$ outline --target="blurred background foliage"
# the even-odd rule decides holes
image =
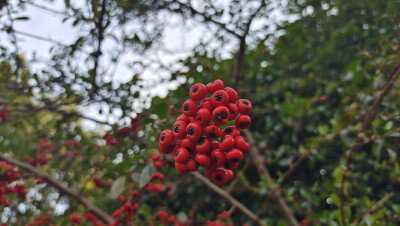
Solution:
[[[296,16],[296,20],[280,22],[272,33],[267,25],[250,32],[247,38],[238,90],[240,96],[253,102],[252,125],[249,129],[254,137],[264,164],[271,174],[274,181],[268,182],[259,174],[249,155],[236,171],[235,180],[221,187],[270,225],[288,225],[269,194],[278,188],[297,220],[312,225],[400,225],[400,185],[399,144],[400,114],[398,81],[385,97],[367,130],[359,135],[361,144],[355,149],[350,163],[346,165],[346,150],[351,148],[369,108],[388,80],[399,61],[399,1],[288,0],[283,9],[284,17]],[[232,44],[237,45],[236,37],[218,25],[210,30],[217,38],[218,47],[210,47],[207,42],[199,44],[188,57],[179,60],[180,67],[175,70],[168,68],[170,76],[159,80],[161,84],[175,81],[182,77],[186,80],[164,98],[145,96],[151,104],[138,113],[131,105],[140,97],[143,87],[140,72],[127,83],[116,85],[106,79],[107,75],[96,72],[96,57],[114,58],[110,54],[91,49],[91,43],[101,43],[98,27],[91,26],[102,13],[101,2],[89,1],[92,14],[80,16],[79,11],[65,1],[66,12],[74,13],[75,24],[84,24],[76,45],[60,47],[53,51],[46,70],[32,73],[26,60],[9,46],[1,43],[0,86],[0,101],[10,110],[9,121],[0,124],[0,151],[24,162],[24,156],[37,156],[40,139],[47,138],[56,148],[56,152],[46,154],[54,159],[39,168],[58,180],[63,181],[110,214],[121,206],[116,198],[121,194],[128,197],[133,189],[141,190],[141,177],[149,159],[158,149],[157,137],[163,129],[170,128],[181,111],[181,104],[187,99],[190,86],[195,83],[207,83],[216,79],[224,80],[225,86],[235,86],[235,65],[239,47],[232,49],[228,57],[222,57],[220,49]],[[182,176],[177,173],[171,161],[166,158],[159,172],[165,175],[163,193],[146,192],[142,195],[134,224],[144,225],[155,219],[157,210],[163,210],[183,221],[191,217],[198,226],[208,220],[216,220],[223,210],[230,210],[231,220],[235,225],[253,224],[247,217],[191,175]],[[166,12],[181,15],[183,23],[188,18],[197,18],[196,12],[176,1],[155,1],[114,1],[105,8],[104,31],[108,23],[121,28],[133,21],[144,27],[150,23],[155,26],[139,35],[115,37],[124,48],[140,52],[155,48],[165,26],[159,16]],[[3,222],[7,221],[12,225],[22,225],[33,221],[36,216],[52,215],[54,225],[67,225],[71,213],[83,215],[85,211],[83,207],[51,186],[35,184],[36,178],[28,176],[22,180],[30,188],[27,201],[13,200],[9,208],[1,207]],[[91,106],[96,103],[106,104],[112,112],[116,108],[123,110],[122,116],[139,117],[140,131],[118,136],[118,129],[129,125],[123,120],[118,127],[107,122],[99,122],[95,130],[84,129],[82,121],[91,117],[79,110],[81,106]],[[210,18],[200,16],[200,22],[209,25],[229,14],[228,21],[239,35],[246,30],[245,18],[252,9],[246,8],[246,1],[229,1],[229,12],[218,10],[211,1],[202,1],[198,5]],[[114,182],[113,188],[96,189],[92,180],[94,174],[105,180]],[[11,6],[21,11],[28,2],[21,1],[13,5],[0,5],[3,19]],[[85,71],[78,67],[79,53],[92,52],[86,59],[90,68]],[[117,146],[108,145],[102,137],[105,133],[114,134],[119,142]],[[269,19],[268,13],[274,2],[266,2],[266,8],[256,15],[258,19]],[[343,203],[341,203],[340,190],[343,175],[346,175]],[[66,140],[78,140],[78,146],[72,148],[66,144]],[[173,185],[173,195],[167,195],[167,183]],[[301,158],[293,172],[284,174]],[[13,30],[4,28],[12,41]],[[21,212],[21,202],[27,210]],[[342,204],[344,216],[339,213]]]

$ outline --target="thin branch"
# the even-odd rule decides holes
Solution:
[[[250,154],[256,167],[257,167],[259,174],[265,176],[265,177],[269,183],[273,183],[272,177],[267,169],[264,165],[262,161],[262,157],[260,156],[259,151],[254,138],[249,130],[244,130],[245,135],[250,145]],[[276,202],[277,205],[280,211],[283,215],[288,224],[288,225],[293,226],[301,226],[300,225],[288,206],[288,205],[285,200],[281,195],[281,194],[274,189],[273,192],[272,196]]]
[[[260,11],[262,9],[266,6],[266,4],[264,0],[262,0],[260,5],[255,11],[249,18],[247,24],[246,22],[246,26],[244,32],[242,36],[243,38],[247,36],[249,32],[251,24],[253,20],[257,15]]]
[[[33,174],[38,177],[43,179],[61,192],[69,196],[77,201],[84,206],[87,211],[91,212],[101,219],[104,223],[111,223],[114,221],[112,217],[102,210],[96,206],[92,204],[89,200],[79,194],[77,191],[73,190],[62,183],[55,180],[49,175],[30,165],[22,162],[18,160],[8,157],[4,154],[0,153],[0,159],[10,164],[18,167],[23,170]]]
[[[198,179],[203,182],[206,186],[225,199],[229,202],[234,206],[235,206],[249,218],[257,224],[260,225],[265,225],[258,217],[258,216],[233,197],[227,192],[222,189],[210,181],[198,172],[192,172],[193,175]]]
[[[370,107],[360,129],[358,132],[351,148],[346,151],[346,164],[345,162],[346,170],[343,171],[340,188],[340,211],[342,223],[344,226],[348,225],[345,219],[344,210],[344,201],[345,197],[344,190],[344,185],[346,180],[349,167],[348,167],[351,162],[352,153],[356,149],[360,135],[365,132],[366,129],[372,120],[377,110],[385,95],[390,91],[393,86],[395,81],[400,73],[400,64],[399,62],[390,76],[388,81],[382,89],[380,93],[373,103]]]
[[[69,46],[65,44],[50,38],[48,38],[25,32],[12,29],[12,31],[16,34],[22,35],[25,36],[39,40],[53,43],[60,46],[68,47]],[[3,28],[0,30],[4,31],[7,31],[7,28]]]
[[[378,209],[380,207],[386,202],[390,200],[394,195],[394,192],[391,192],[386,195],[380,200],[371,207],[371,209],[364,214],[363,217],[362,222],[361,220],[360,225],[363,225],[366,221],[367,216],[371,213]]]

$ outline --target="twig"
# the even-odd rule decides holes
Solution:
[[[84,197],[80,195],[77,191],[73,190],[62,183],[58,182],[49,175],[30,165],[22,162],[18,160],[8,157],[4,154],[0,153],[0,159],[8,163],[18,167],[25,171],[31,173],[40,178],[42,178],[48,183],[59,190],[62,193],[66,194],[80,203],[85,207],[88,212],[91,212],[101,219],[104,223],[113,223],[113,218],[105,212],[93,204],[88,200]]]
[[[351,148],[346,151],[346,164],[345,162],[346,170],[343,171],[340,188],[340,211],[342,223],[345,226],[347,225],[344,214],[344,201],[345,197],[344,192],[344,185],[347,177],[346,175],[348,171],[349,165],[352,159],[351,158],[353,152],[357,146],[358,140],[361,134],[365,131],[367,127],[370,123],[374,116],[376,111],[384,97],[392,88],[395,81],[400,73],[400,64],[399,62],[390,76],[388,81],[383,88],[378,96],[373,103],[369,109],[360,129],[357,134],[351,147]]]
[[[240,202],[233,197],[227,192],[217,186],[199,173],[197,172],[192,172],[192,173],[195,177],[201,181],[208,187],[216,193],[225,199],[229,202],[234,206],[235,206],[249,218],[253,221],[259,225],[265,225],[261,220],[259,217],[246,207]]]
[[[250,154],[253,160],[253,161],[257,168],[260,175],[264,175],[269,183],[273,182],[272,178],[269,172],[262,162],[262,158],[259,153],[259,151],[253,136],[252,135],[249,130],[245,130],[244,132],[249,142],[251,148],[250,149]],[[281,194],[274,189],[273,192],[272,196],[273,196],[280,210],[288,224],[288,225],[293,226],[300,226],[300,225],[288,206],[285,200],[281,195]]]
[[[386,202],[391,199],[394,195],[394,192],[391,192],[389,193],[383,197],[383,198],[373,205],[371,209],[364,214],[363,217],[362,222],[361,220],[360,225],[363,225],[365,222],[367,217],[370,213],[375,211],[375,210],[381,206]]]

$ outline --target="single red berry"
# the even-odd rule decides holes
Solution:
[[[229,120],[234,120],[237,116],[239,112],[238,111],[236,104],[232,103],[230,103],[227,105],[230,115]]]
[[[159,148],[160,152],[162,152],[164,154],[168,154],[172,152],[173,151],[173,147],[172,146],[168,147],[165,146],[160,143],[159,144]]]
[[[182,121],[186,123],[187,124],[189,124],[191,120],[191,118],[183,114],[179,116],[176,120],[177,121]]]
[[[190,140],[195,141],[196,141],[201,137],[203,136],[203,128],[200,124],[192,122],[193,123],[189,123],[186,128],[186,132],[188,136],[187,136]]]
[[[221,137],[222,132],[220,128],[219,126],[218,128],[218,126],[214,124],[210,124],[205,127],[205,135],[208,137],[212,139],[216,139],[220,137]]]
[[[223,137],[227,135],[229,135],[233,137],[233,138],[237,138],[235,137],[240,136],[240,130],[234,126],[230,126],[226,127],[224,130],[223,128],[222,134],[221,136]]]
[[[211,178],[212,177],[212,173],[217,169],[217,165],[215,163],[211,163],[210,165],[204,168],[205,175],[207,178]]]
[[[187,151],[193,152],[195,150],[196,146],[196,145],[193,141],[186,137],[187,138],[182,139],[181,144],[180,142],[181,147],[183,147],[187,149],[189,150]]]
[[[234,176],[234,174],[232,170],[225,169],[225,170],[227,174],[229,179],[228,180],[232,179]]]
[[[222,138],[221,142],[219,144],[219,148],[220,150],[225,152],[231,150],[234,146],[235,142],[233,137],[229,135],[226,135],[226,136]]]
[[[197,171],[198,167],[198,165],[196,161],[192,159],[189,159],[184,165],[186,170],[189,171],[193,171],[191,172]]]
[[[234,162],[226,161],[225,166],[224,164],[224,168],[228,170],[232,170],[236,169],[239,165],[239,162]]]
[[[218,184],[223,184],[227,182],[228,180],[228,176],[225,170],[221,168],[217,168],[212,174],[212,178],[215,183]]]
[[[180,164],[175,162],[175,167],[178,172],[183,175],[187,174],[188,171],[186,169],[184,164]]]
[[[166,147],[169,147],[173,145],[174,141],[174,135],[172,131],[170,130],[165,130],[160,134],[159,143],[162,145]]]
[[[190,153],[186,148],[182,147],[178,149],[174,155],[174,159],[176,163],[178,163],[182,164],[186,163],[189,158],[190,154]]]
[[[161,161],[156,161],[155,160],[154,165],[157,169],[161,169],[163,166],[163,162]]]
[[[247,115],[240,115],[236,118],[235,123],[236,127],[240,129],[246,129],[250,127],[251,123],[251,118]]]
[[[186,135],[186,128],[187,124],[185,122],[181,121],[176,121],[173,125],[172,130],[175,137],[175,138],[180,139],[184,138]]]
[[[218,79],[214,81],[207,84],[206,89],[208,93],[212,94],[216,91],[219,90],[223,90],[224,88],[224,84],[222,80]]]
[[[248,150],[250,146],[249,145],[245,139],[241,136],[237,136],[235,139],[235,146],[239,149],[244,152]]]
[[[119,196],[119,199],[118,197],[120,204],[122,204],[126,202],[126,200],[125,196],[121,196],[123,195]]]
[[[196,115],[198,108],[198,107],[195,101],[191,99],[187,100],[186,100],[182,106],[182,110],[183,114],[189,117],[192,117]]]
[[[210,99],[211,103],[214,107],[221,106],[226,106],[229,102],[229,97],[225,90],[218,90],[213,93]]]
[[[211,103],[210,99],[209,98],[205,98],[201,103],[201,108],[206,108],[212,112],[214,108],[214,107]]]
[[[236,105],[238,109],[239,113],[244,114],[249,114],[252,110],[252,104],[249,100],[245,99],[241,99],[237,101]]]
[[[209,156],[204,154],[196,154],[194,159],[195,159],[196,162],[201,165],[206,167],[210,165],[211,164],[211,160]]]
[[[226,153],[226,160],[230,162],[236,163],[240,162],[243,158],[243,152],[239,149],[234,148],[230,150]]]
[[[226,160],[225,154],[219,149],[216,149],[211,152],[211,160],[212,162],[217,164],[219,166],[223,166],[225,164]]]
[[[207,91],[205,85],[200,83],[197,83],[192,86],[189,93],[192,100],[197,101],[204,99],[206,97]]]
[[[197,153],[206,154],[210,152],[211,150],[211,140],[207,137],[202,137],[198,139],[196,145],[196,151]]]
[[[232,103],[236,103],[238,99],[238,95],[236,91],[232,88],[230,87],[226,87],[224,90],[226,91],[229,97],[229,102]]]
[[[228,108],[225,106],[219,106],[215,108],[212,113],[212,118],[215,124],[218,125],[223,125],[227,123],[229,119],[230,115]]]
[[[212,150],[214,150],[219,148],[219,142],[217,141],[212,141],[211,151]]]
[[[198,112],[198,116],[197,118],[201,125],[203,126],[209,124],[211,121],[212,115],[210,111],[206,108],[200,108]]]

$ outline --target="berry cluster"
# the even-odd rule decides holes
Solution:
[[[3,206],[10,206],[10,202],[6,199],[6,195],[12,193],[23,199],[27,198],[26,197],[27,191],[24,185],[22,184],[15,184],[15,181],[21,178],[20,174],[19,174],[13,166],[1,160],[0,165],[0,207]]]
[[[178,117],[171,130],[164,130],[159,137],[159,150],[165,154],[173,153],[176,170],[182,174],[197,170],[199,166],[205,167],[205,174],[208,178],[212,178],[215,183],[222,184],[231,179],[234,175],[233,171],[239,164],[243,157],[243,153],[249,149],[249,145],[240,134],[240,129],[246,129],[251,125],[251,120],[248,115],[252,110],[252,105],[250,101],[245,99],[238,99],[238,93],[232,88],[228,87],[224,88],[224,84],[221,80],[217,80],[206,85],[198,83],[192,86],[190,90],[190,95],[191,99],[185,101],[182,107],[183,114]],[[220,128],[232,120],[235,120],[235,126],[228,126],[223,129]],[[211,98],[206,98],[207,93],[211,94]],[[201,101],[200,106],[195,101]]]

